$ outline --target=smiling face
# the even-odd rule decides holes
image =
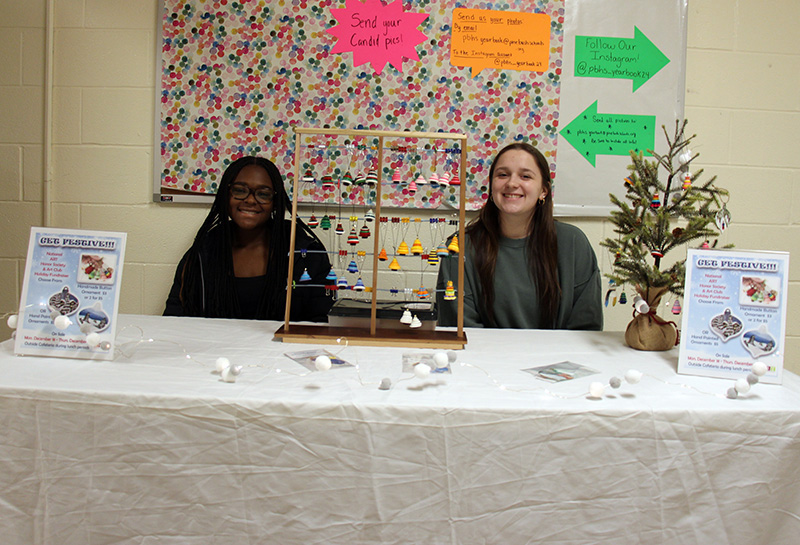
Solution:
[[[547,194],[547,190],[544,186],[542,173],[534,157],[529,153],[521,149],[510,149],[499,156],[496,160],[493,171],[491,196],[500,213],[501,223],[512,221],[527,224],[532,216],[540,198],[544,198]]]
[[[229,214],[235,226],[242,230],[251,230],[263,228],[269,219],[273,209],[273,202],[259,203],[255,197],[255,192],[259,190],[274,192],[273,184],[266,170],[256,165],[248,165],[243,168],[235,178],[231,185],[246,187],[251,191],[243,200],[236,199],[231,191],[229,197]]]

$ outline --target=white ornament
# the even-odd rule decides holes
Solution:
[[[604,384],[600,382],[592,382],[589,387],[589,393],[591,397],[599,398],[603,397],[604,392],[605,388]]]
[[[11,329],[15,329],[17,328],[18,320],[18,316],[15,314],[13,314],[8,317],[7,322],[7,326]]]
[[[222,357],[220,357],[216,360],[215,365],[216,371],[221,374],[225,369],[230,367],[230,362],[228,358]]]
[[[409,325],[410,328],[418,328],[422,326],[421,322],[415,314],[410,324]]]
[[[650,308],[646,301],[640,296],[636,295],[633,299],[633,304],[634,308],[637,312],[641,314],[645,314],[649,312]]]
[[[428,364],[420,363],[414,366],[414,373],[416,377],[422,379],[426,378],[431,374],[431,368]]]
[[[230,383],[234,383],[236,380],[236,374],[233,370],[231,366],[228,366],[223,369],[221,373],[221,379],[225,382]]]
[[[93,348],[99,346],[100,340],[101,338],[99,334],[95,332],[91,332],[93,333],[88,334],[86,338],[86,341],[89,346]]]
[[[440,368],[444,368],[448,366],[449,362],[448,355],[444,352],[438,352],[433,355],[433,360],[435,365],[437,369]]]
[[[318,371],[327,371],[331,369],[332,365],[332,361],[328,356],[324,355],[319,355],[314,359],[315,366]]]
[[[405,309],[400,319],[400,323],[405,324],[407,325],[412,323],[412,317],[411,313],[409,309]]]
[[[752,373],[759,377],[765,375],[768,370],[767,365],[762,362],[755,362],[751,368]]]
[[[642,373],[637,370],[631,369],[626,372],[625,377],[626,382],[630,384],[635,384],[639,383],[642,377]]]
[[[72,323],[68,316],[60,315],[55,318],[54,323],[55,327],[61,330],[64,330],[70,326]]]
[[[738,393],[741,394],[747,393],[751,387],[749,382],[744,378],[738,378],[735,383],[735,388]]]

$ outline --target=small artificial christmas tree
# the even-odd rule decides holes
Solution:
[[[632,285],[646,304],[636,301],[634,317],[626,332],[626,340],[632,347],[647,350],[666,350],[675,345],[677,340],[677,327],[660,319],[655,312],[662,295],[668,291],[679,296],[683,294],[685,273],[685,257],[662,269],[662,261],[667,253],[695,241],[700,241],[704,247],[713,239],[713,247],[717,244],[719,233],[726,228],[731,218],[725,204],[728,198],[728,191],[715,186],[716,176],[700,184],[703,169],[690,174],[690,165],[700,154],[692,154],[688,148],[696,135],[686,136],[685,131],[687,121],[676,121],[674,137],[663,127],[668,146],[667,152],[663,155],[647,150],[656,160],[645,159],[642,153],[631,152],[632,163],[628,168],[631,172],[625,180],[626,194],[624,199],[610,193],[611,202],[619,209],[611,212],[610,221],[614,224],[618,239],[606,238],[600,245],[609,249],[613,257],[613,271],[606,276],[618,285]],[[663,184],[658,178],[662,168],[666,173],[666,180]]]

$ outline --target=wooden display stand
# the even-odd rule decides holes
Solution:
[[[463,330],[463,310],[464,261],[463,252],[458,252],[457,331],[426,331],[415,329],[386,329],[377,327],[378,263],[380,232],[380,222],[376,221],[372,267],[373,272],[370,323],[369,328],[347,327],[337,327],[325,325],[290,324],[290,314],[292,290],[287,291],[284,325],[276,331],[275,337],[284,342],[326,344],[336,344],[341,338],[353,345],[380,346],[408,346],[422,348],[462,349],[468,341]],[[462,184],[466,184],[466,134],[364,130],[295,128],[295,169],[291,225],[290,248],[295,248],[296,226],[299,196],[301,136],[305,135],[338,136],[356,138],[378,138],[378,159],[375,216],[380,219],[384,139],[389,138],[459,141],[461,151],[459,172]],[[459,225],[458,236],[463,245],[465,238],[465,191],[460,187],[459,196]],[[295,251],[289,253],[288,286],[292,286]]]

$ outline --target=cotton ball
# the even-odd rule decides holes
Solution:
[[[50,319],[54,321],[57,317],[61,316],[61,313],[57,310],[52,310],[50,314]]]
[[[646,301],[640,296],[636,295],[633,300],[633,304],[634,308],[637,312],[641,314],[645,314],[649,312],[650,308]]]
[[[603,397],[605,386],[600,382],[592,382],[589,387],[589,392],[590,396],[595,398],[599,398]]]
[[[100,348],[105,351],[109,351],[111,348],[111,343],[108,341],[104,341],[99,344]]]
[[[18,315],[14,314],[13,314],[8,317],[7,322],[7,326],[11,329],[15,329],[17,328],[18,320]]]
[[[232,371],[231,365],[223,369],[221,373],[221,378],[224,382],[229,383],[234,383],[236,380],[236,374]]]
[[[751,385],[757,384],[759,381],[759,377],[753,373],[749,373],[746,377],[747,382]]]
[[[94,332],[87,335],[86,340],[87,344],[91,347],[96,347],[99,345],[100,341],[100,336],[98,333]]]
[[[232,365],[228,367],[229,371],[229,372],[236,376],[240,375],[242,370],[242,366],[240,365]]]
[[[451,350],[447,352],[448,359],[450,363],[451,363],[455,362],[457,358],[457,354],[456,352]]]
[[[216,371],[221,374],[225,369],[230,367],[230,362],[228,358],[220,357],[216,360],[215,365]]]
[[[727,390],[727,397],[731,399],[735,399],[738,397],[738,393],[736,389],[737,388],[732,387]]]
[[[609,384],[612,388],[617,389],[621,386],[621,379],[618,377],[613,377],[609,380]]]
[[[641,372],[637,370],[632,369],[627,371],[624,378],[630,384],[635,384],[639,383],[642,377],[643,376]]]
[[[68,316],[60,315],[55,318],[54,323],[55,327],[60,330],[64,330],[69,327],[72,323]]]
[[[752,366],[751,370],[753,374],[759,377],[765,375],[768,370],[767,365],[762,362],[755,362]]]
[[[414,373],[416,377],[422,379],[426,378],[431,374],[431,368],[428,364],[420,363],[414,366]]]
[[[444,352],[438,352],[433,355],[433,360],[436,368],[443,368],[447,367],[450,361],[447,354]]]
[[[325,355],[319,355],[314,359],[315,366],[318,371],[328,371],[332,367],[332,363],[329,357]]]
[[[738,378],[735,383],[735,388],[738,393],[743,394],[747,393],[751,387],[749,382],[744,378]]]
[[[379,390],[389,390],[391,387],[391,379],[387,378],[383,378],[380,383],[379,387]]]

